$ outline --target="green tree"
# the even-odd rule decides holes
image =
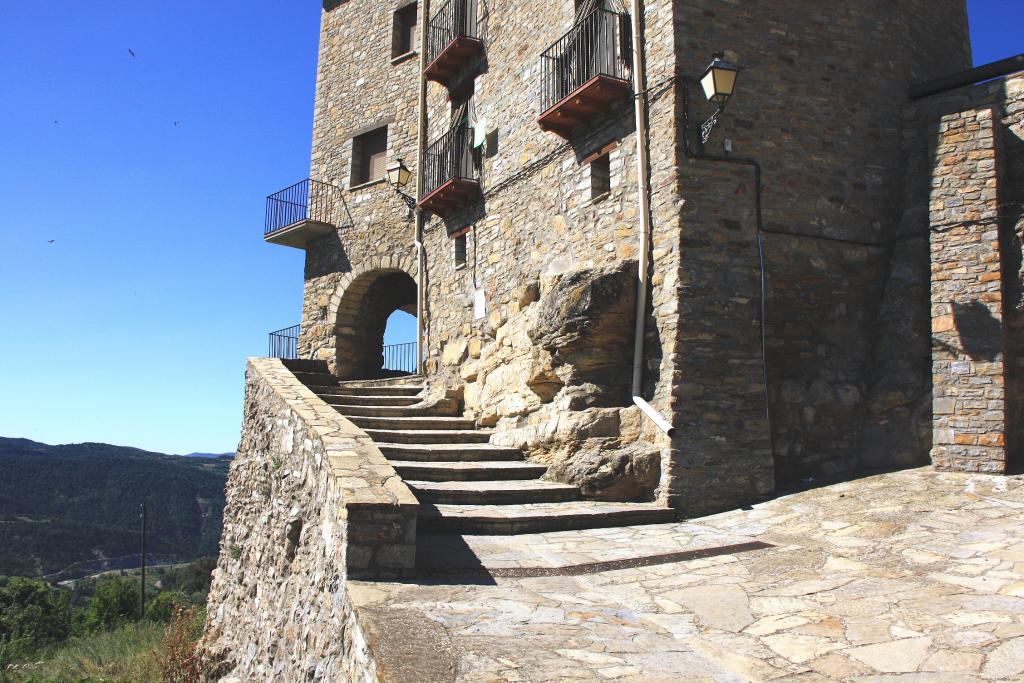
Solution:
[[[52,589],[42,581],[16,577],[10,579],[6,586],[0,588],[0,641],[6,643],[6,649],[26,652],[39,647],[66,640],[70,633],[71,621],[67,596],[63,593]]]
[[[92,630],[108,629],[139,619],[139,586],[138,581],[124,578],[118,578],[99,583],[96,587],[95,593],[89,603],[86,619],[87,624]]]

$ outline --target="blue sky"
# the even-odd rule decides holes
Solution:
[[[263,197],[308,175],[320,2],[273,0],[176,0],[168,3],[97,0],[35,2],[7,0],[0,23],[0,201],[0,435],[25,437],[52,443],[101,441],[167,452],[233,451],[239,434],[245,356],[266,354],[266,332],[299,322],[302,287],[303,252],[262,243]],[[1017,0],[971,0],[976,64],[1023,52],[1024,2]],[[395,332],[393,342],[411,339],[410,327]]]

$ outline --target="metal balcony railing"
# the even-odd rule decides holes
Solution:
[[[383,346],[383,354],[384,362],[381,369],[415,374],[417,370],[416,347],[416,342],[405,343]]]
[[[567,97],[596,76],[605,76],[625,81],[631,81],[631,41],[628,15],[599,8],[589,14],[541,54],[541,110],[546,111]]]
[[[447,0],[431,18],[429,24],[427,59],[428,65],[432,62],[455,40],[460,37],[478,39],[477,0]]]
[[[476,181],[476,170],[473,155],[473,131],[466,119],[430,145],[426,151],[424,167],[424,195],[428,195],[446,182],[455,179],[462,179]]]
[[[337,227],[341,201],[341,190],[333,185],[310,179],[309,178],[267,197],[265,227],[264,236],[303,221],[314,221]]]
[[[298,339],[300,332],[300,324],[285,328],[269,333],[269,357],[285,359],[296,359],[298,355],[297,351]]]

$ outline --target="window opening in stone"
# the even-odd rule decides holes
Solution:
[[[454,266],[456,269],[465,268],[467,261],[467,234],[462,234],[452,240],[453,250],[453,256]]]
[[[608,154],[604,154],[590,161],[591,192],[591,199],[597,199],[604,196],[609,193],[611,188],[610,165],[610,159]]]
[[[386,167],[387,139],[387,127],[385,126],[359,135],[353,139],[351,185],[354,186],[378,180],[384,176]]]
[[[415,44],[415,37],[417,22],[417,3],[412,3],[395,11],[393,17],[392,50],[392,58],[396,58],[412,52]]]

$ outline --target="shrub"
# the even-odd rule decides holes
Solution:
[[[115,628],[127,622],[137,620],[139,616],[139,585],[138,581],[122,578],[103,582],[97,585],[95,593],[90,601],[86,621],[87,625],[94,630]]]
[[[41,581],[22,578],[12,578],[6,586],[0,589],[0,639],[3,643],[4,656],[9,658],[22,655],[34,649],[67,640],[71,629],[71,617],[66,594],[52,589]]]
[[[167,591],[162,591],[147,603],[146,614],[146,618],[153,622],[167,623],[171,621],[177,608],[188,604],[187,597],[181,594]]]
[[[176,608],[170,623],[165,631],[162,651],[158,657],[163,683],[199,683],[201,675],[201,664],[197,644],[202,634],[205,615],[203,610],[195,606]]]

